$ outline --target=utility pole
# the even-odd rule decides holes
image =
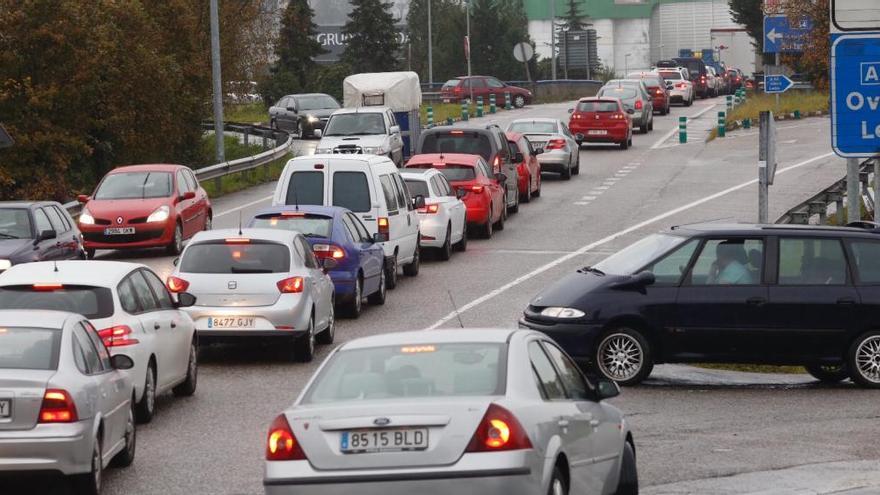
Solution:
[[[467,60],[468,78],[469,76],[468,84],[470,91],[470,102],[473,102],[473,85],[470,79],[472,75],[471,57],[472,57],[470,46],[470,25],[469,21],[470,15],[470,0],[465,0],[466,14],[466,22],[467,56]]]
[[[556,16],[555,11],[555,6],[556,0],[550,0],[551,38],[551,76],[553,80],[557,80],[557,69],[556,46],[556,29],[555,20]]]
[[[215,136],[215,151],[217,163],[225,162],[223,122],[223,112],[220,51],[219,34],[219,25],[218,0],[210,0],[211,55],[212,61],[213,103],[214,124]]]
[[[432,8],[431,8],[433,0],[428,0],[427,7],[428,31],[428,73],[429,85],[433,86],[433,60],[432,47],[433,43],[432,34]]]

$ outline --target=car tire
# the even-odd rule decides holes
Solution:
[[[641,134],[647,134],[649,129],[647,123],[640,125],[639,130]]]
[[[123,449],[115,455],[110,464],[112,467],[123,468],[130,466],[134,462],[136,450],[136,439],[137,435],[133,407],[130,407],[126,424],[124,438],[125,441]]]
[[[316,335],[316,343],[324,345],[329,345],[333,343],[335,339],[335,296],[331,296],[331,300],[329,312],[327,329],[326,328]]]
[[[278,129],[277,125],[277,121],[274,119],[270,119],[270,128],[273,129],[277,130]]]
[[[149,423],[153,418],[155,414],[156,396],[156,367],[152,359],[148,365],[145,377],[143,395],[140,401],[135,404],[135,417],[138,423],[143,424]]]
[[[569,163],[568,165],[561,173],[561,179],[564,180],[570,180],[572,173],[571,167]]]
[[[533,197],[537,198],[541,196],[542,180],[541,176],[541,172],[539,170],[538,179],[538,184],[536,189],[533,194],[532,192]]]
[[[572,172],[573,175],[579,175],[580,167],[579,153]]]
[[[849,370],[851,379],[860,386],[867,388],[880,389],[880,331],[876,330],[872,330],[864,333],[857,337],[851,345],[847,353],[846,366]]]
[[[383,268],[380,273],[379,289],[373,293],[368,296],[368,302],[372,305],[384,305],[386,300],[387,287],[386,280],[386,274],[383,266]]]
[[[459,242],[455,246],[456,251],[464,252],[467,250],[468,234],[468,228],[466,220],[463,223],[462,232],[462,236]]]
[[[531,196],[532,182],[530,177],[527,182],[526,194],[524,195],[520,195],[520,196],[522,203],[529,203],[531,200]]]
[[[654,121],[652,117],[648,125],[648,131],[653,131],[654,127]]]
[[[304,139],[305,137],[305,130],[301,120],[297,122],[297,135],[300,139]]]
[[[490,209],[488,213],[486,222],[483,228],[483,237],[486,239],[491,239],[493,235],[494,227],[492,220],[493,214],[492,216],[493,211],[490,205]]]
[[[652,350],[646,338],[637,330],[627,327],[614,327],[603,333],[594,351],[592,360],[594,371],[599,375],[612,380],[623,386],[636,385],[648,377],[653,367]]]
[[[689,107],[693,105],[693,98],[691,98],[686,101],[685,101],[684,105],[685,107]]]
[[[391,258],[391,262],[389,263],[386,257],[386,263],[384,268],[386,275],[386,285],[387,289],[394,290],[397,286],[398,279],[397,268],[397,263],[396,254]]]
[[[624,444],[620,474],[618,485],[615,495],[638,495],[639,491],[636,458],[633,446],[625,440]]]
[[[447,226],[447,230],[444,244],[439,250],[439,257],[441,261],[447,261],[451,258],[453,249],[451,241],[451,222]]]
[[[209,211],[206,215],[206,217],[204,226],[203,231],[208,231],[212,230],[212,215]]]
[[[85,248],[84,251],[86,258],[86,259],[91,260],[95,258],[96,251],[95,249]]]
[[[87,473],[75,475],[72,477],[74,493],[77,495],[99,495],[102,487],[103,470],[101,436],[95,437],[91,462],[91,470]]]
[[[173,394],[177,397],[183,397],[192,396],[196,391],[198,380],[198,347],[197,342],[193,340],[190,347],[189,358],[187,366],[187,372],[185,380],[172,389]]]
[[[498,231],[503,231],[505,227],[505,223],[508,216],[507,209],[506,207],[502,206],[501,210],[501,214],[499,220],[495,223],[494,229]],[[503,204],[506,204],[506,193],[505,196]]]
[[[298,362],[307,363],[311,362],[314,358],[315,350],[315,341],[314,314],[312,314],[309,320],[307,334],[295,339],[293,342],[294,357]]]
[[[627,150],[629,147],[629,138],[626,139],[619,144],[622,150]]]
[[[363,278],[359,273],[354,288],[354,292],[346,302],[344,308],[345,316],[351,319],[358,319],[362,311],[363,289]]]
[[[525,97],[521,95],[515,95],[513,99],[513,103],[514,107],[518,108],[522,108],[525,106],[526,102]]]
[[[804,366],[807,372],[822,383],[837,383],[844,380],[849,377],[849,371],[843,363],[836,365],[808,364]]]
[[[554,468],[553,473],[548,490],[548,495],[568,495],[569,489],[567,480],[558,466]]]
[[[172,255],[178,255],[181,253],[183,244],[183,238],[182,227],[179,223],[175,223],[175,228],[172,240],[166,249],[167,254]]]
[[[420,270],[420,245],[418,241],[413,255],[413,260],[408,264],[404,265],[403,270],[404,275],[410,277],[414,277],[418,275]]]
[[[520,199],[519,190],[518,186],[514,188],[515,194],[515,198],[513,206],[510,206],[507,210],[510,214],[514,214],[518,213],[519,209]]]

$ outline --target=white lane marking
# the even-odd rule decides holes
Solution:
[[[589,201],[597,199],[596,198],[596,196],[583,196],[582,199],[583,200]]]
[[[594,190],[596,189],[589,191],[588,194],[596,196],[603,194],[605,192],[602,190]]]
[[[266,197],[230,209],[216,214],[213,216],[216,218],[248,208],[259,204],[267,201],[271,201],[273,197],[272,195]]]
[[[675,118],[676,126],[672,129],[659,140],[652,145],[649,149],[657,149],[664,143],[679,131],[677,123],[677,119]],[[696,119],[711,110],[717,106],[717,104],[713,104],[691,116],[687,116],[688,120],[692,119]],[[688,122],[689,127],[692,122]]]
[[[584,246],[570,253],[560,257],[525,274],[504,285],[500,286],[484,295],[473,300],[459,307],[457,312],[452,312],[440,319],[430,326],[426,330],[436,329],[457,316],[499,295],[516,286],[576,257],[584,254],[595,248],[608,243],[620,237],[677,214],[757,183],[757,179],[753,179],[678,207],[614,233]],[[801,167],[811,163],[835,155],[832,151],[777,170],[778,175]]]
[[[594,189],[600,190],[604,190],[602,191],[609,189],[609,186],[598,186]]]
[[[580,202],[575,202],[572,204],[577,205],[588,205],[589,203],[590,202],[586,202],[578,201]]]

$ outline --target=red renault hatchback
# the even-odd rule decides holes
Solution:
[[[212,213],[211,204],[206,193],[188,167],[177,165],[164,165],[160,164],[119,167],[109,172],[98,185],[92,196],[80,195],[77,200],[84,204],[78,223],[84,239],[84,247],[89,258],[94,257],[96,249],[131,249],[164,247],[169,254],[180,254],[184,240],[190,238],[197,232],[211,229]]]
[[[406,164],[404,168],[435,168],[444,174],[466,206],[466,219],[469,226],[474,226],[480,229],[486,238],[491,238],[494,229],[503,230],[507,214],[504,196],[504,184],[506,180],[502,173],[493,175],[489,166],[481,156],[466,154],[422,154],[413,156]]]
[[[569,124],[570,131],[575,134],[578,144],[585,142],[618,143],[623,150],[632,145],[632,110],[625,110],[620,99],[609,97],[587,97],[579,100],[576,108],[569,111],[572,113]]]

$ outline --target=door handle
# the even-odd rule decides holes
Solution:
[[[559,427],[564,428],[569,426],[569,421],[564,419],[560,420],[557,423]]]
[[[155,330],[159,330],[161,326],[159,322],[154,322],[154,328]]]
[[[751,306],[763,306],[767,301],[765,298],[761,297],[751,297],[746,300],[746,303]]]
[[[843,297],[836,300],[837,304],[842,305],[852,305],[856,303],[855,299],[851,297]]]
[[[170,324],[171,329],[172,328],[176,328],[177,326],[176,322],[172,321]]]

